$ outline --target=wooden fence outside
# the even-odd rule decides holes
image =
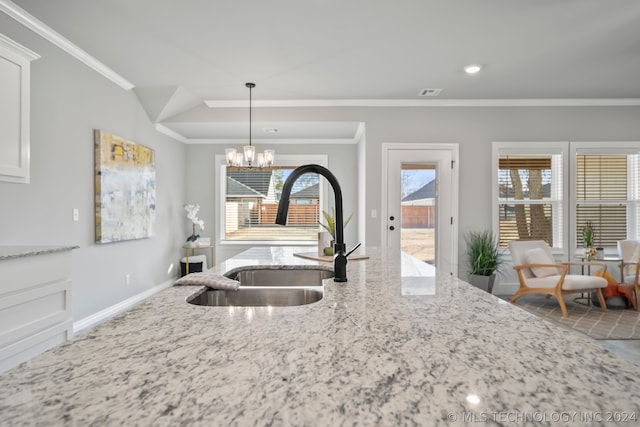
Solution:
[[[402,228],[431,228],[435,227],[435,206],[402,206]]]
[[[317,226],[320,220],[319,213],[319,205],[299,205],[293,204],[289,206],[287,224],[292,225]],[[256,205],[252,210],[251,216],[258,224],[265,225],[271,225],[275,223],[278,205],[276,204],[264,204],[260,205]]]

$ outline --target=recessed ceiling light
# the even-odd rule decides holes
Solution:
[[[279,129],[277,128],[265,128],[262,130],[266,133],[278,133],[279,131]]]
[[[474,65],[469,65],[464,67],[464,71],[468,74],[474,74],[478,73],[481,69],[482,68],[480,65],[472,64]]]

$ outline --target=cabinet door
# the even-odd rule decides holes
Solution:
[[[0,92],[3,96],[0,96],[0,180],[10,182],[29,183],[29,157],[30,143],[29,139],[30,93],[30,61],[39,57],[37,55],[0,34]]]

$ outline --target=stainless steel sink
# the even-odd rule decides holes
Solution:
[[[295,306],[304,305],[316,302],[322,299],[323,295],[323,287],[288,287],[271,287],[267,288],[255,287],[240,287],[237,291],[227,290],[215,290],[206,288],[188,298],[187,302],[194,305],[213,306]]]
[[[311,269],[302,266],[300,267],[291,267],[275,269],[261,268],[256,268],[242,269],[238,271],[233,271],[227,276],[240,282],[242,286],[322,286],[322,281],[334,276],[333,271],[321,269]]]
[[[240,282],[240,288],[236,291],[205,288],[187,298],[187,302],[195,305],[214,306],[296,306],[309,304],[322,300],[324,291],[322,280],[333,277],[333,271],[327,269],[311,268],[304,266],[288,266],[280,268],[267,268],[256,266],[248,266],[230,271],[225,276]]]

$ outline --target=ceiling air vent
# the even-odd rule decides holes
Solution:
[[[442,90],[442,89],[439,88],[435,89],[431,88],[433,89],[424,89],[420,91],[419,96],[424,97],[434,97],[439,95]]]

